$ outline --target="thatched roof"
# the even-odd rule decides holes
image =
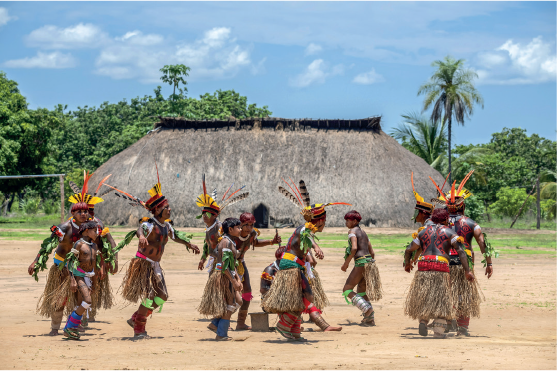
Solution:
[[[344,226],[344,213],[352,209],[358,210],[362,215],[365,225],[381,227],[412,226],[414,199],[409,176],[413,170],[417,190],[426,200],[436,195],[428,176],[432,176],[438,183],[443,181],[441,175],[420,158],[405,149],[381,129],[379,116],[358,120],[326,120],[266,118],[235,120],[187,120],[180,118],[163,118],[154,126],[161,129],[141,139],[136,143],[110,159],[95,172],[90,184],[96,184],[106,175],[113,174],[108,183],[145,200],[149,189],[157,182],[153,157],[157,160],[163,192],[170,201],[172,209],[172,218],[178,227],[201,227],[203,222],[194,218],[201,212],[195,203],[195,198],[202,193],[201,176],[205,172],[208,189],[217,188],[220,196],[232,184],[245,185],[250,194],[249,198],[226,209],[221,216],[221,220],[245,211],[254,212],[259,222],[301,223],[302,219],[297,209],[277,191],[282,177],[305,181],[313,203],[332,202],[350,202],[353,206],[333,206],[328,209],[327,226]],[[111,193],[105,196],[105,202],[97,206],[97,215],[108,224],[130,224],[135,226],[139,218],[147,215],[146,210],[132,207]],[[128,174],[133,164],[133,169],[128,186]]]

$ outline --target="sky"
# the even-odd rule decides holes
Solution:
[[[555,141],[556,132],[556,2],[0,2],[0,69],[16,82],[32,108],[65,105],[70,109],[150,95],[161,82],[159,69],[165,65],[183,63],[191,68],[187,94],[194,97],[220,89],[233,89],[259,106],[267,105],[275,117],[295,118],[354,119],[382,115],[382,127],[386,132],[402,123],[401,114],[422,112],[423,96],[417,96],[418,87],[427,81],[435,69],[430,64],[449,55],[466,61],[464,65],[479,74],[475,84],[484,99],[484,107],[477,106],[464,126],[453,127],[455,144],[487,143],[493,133],[508,127],[521,127]],[[169,95],[172,89],[165,84],[162,94]]]

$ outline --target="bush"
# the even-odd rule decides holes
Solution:
[[[556,214],[555,213],[556,205],[556,201],[552,199],[547,199],[549,200],[542,200],[540,201],[541,217],[543,219],[550,220],[555,219]]]
[[[42,208],[45,214],[48,215],[56,214],[60,212],[60,201],[48,200],[46,200],[43,204]]]
[[[483,202],[473,195],[466,199],[465,203],[466,205],[465,211],[465,215],[472,219],[478,223],[482,221],[485,210]]]
[[[21,200],[19,206],[20,210],[24,212],[25,214],[29,215],[33,214],[33,215],[37,213],[40,207],[41,201],[40,197],[28,197]]]
[[[528,195],[524,189],[504,187],[497,193],[497,201],[489,207],[490,212],[497,216],[515,217]],[[525,207],[526,211],[535,201],[535,197],[530,197]]]

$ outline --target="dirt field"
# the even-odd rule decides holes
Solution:
[[[544,255],[506,255],[494,261],[494,277],[488,281],[478,263],[476,271],[487,302],[482,304],[482,318],[470,320],[471,338],[456,338],[452,332],[447,340],[419,337],[416,322],[403,315],[402,304],[413,275],[403,271],[401,254],[381,254],[380,246],[375,246],[385,293],[384,299],[375,304],[377,327],[365,328],[358,325],[361,317],[357,309],[346,304],[340,293],[347,274],[340,270],[343,254],[341,249],[325,249],[325,258],[317,267],[332,305],[325,310],[324,317],[329,323],[343,326],[342,333],[322,333],[310,322],[302,325],[313,330],[302,334],[310,341],[304,344],[286,343],[278,333],[230,332],[231,336],[240,341],[220,343],[213,341],[214,334],[205,328],[209,322],[198,315],[195,309],[207,278],[207,273],[196,271],[198,257],[188,254],[182,246],[170,241],[162,261],[170,296],[161,313],[156,313],[147,321],[147,330],[153,338],[149,340],[133,341],[133,331],[125,322],[136,309],[135,305],[126,307],[120,296],[116,295],[118,306],[101,313],[79,342],[65,340],[62,336],[49,337],[50,321],[35,314],[35,305],[44,287],[46,272],[41,273],[38,284],[25,271],[40,247],[40,242],[1,240],[0,247],[4,252],[0,264],[0,298],[3,306],[0,321],[0,341],[3,347],[1,369],[324,369],[556,369],[556,264],[555,257]],[[259,312],[259,274],[273,259],[275,249],[265,247],[248,252],[247,259],[255,298],[249,312]],[[121,266],[135,254],[136,248],[133,244],[120,254]],[[111,278],[115,294],[123,276],[123,271]],[[277,316],[271,316],[272,326]],[[231,325],[235,327],[235,314]]]

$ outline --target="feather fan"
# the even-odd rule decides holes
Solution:
[[[73,192],[77,194],[81,193],[81,189],[72,181],[70,179],[69,184],[69,185]]]
[[[300,180],[299,185],[300,193],[302,197],[304,204],[304,206],[309,207],[311,204],[310,198],[304,181],[302,180]]]
[[[281,186],[278,187],[280,193],[297,206],[299,207],[303,207],[302,206],[296,197],[294,196],[287,190]]]
[[[221,211],[226,207],[238,202],[248,197],[249,193],[250,192],[246,192],[246,193],[241,194],[230,199],[221,207]]]

